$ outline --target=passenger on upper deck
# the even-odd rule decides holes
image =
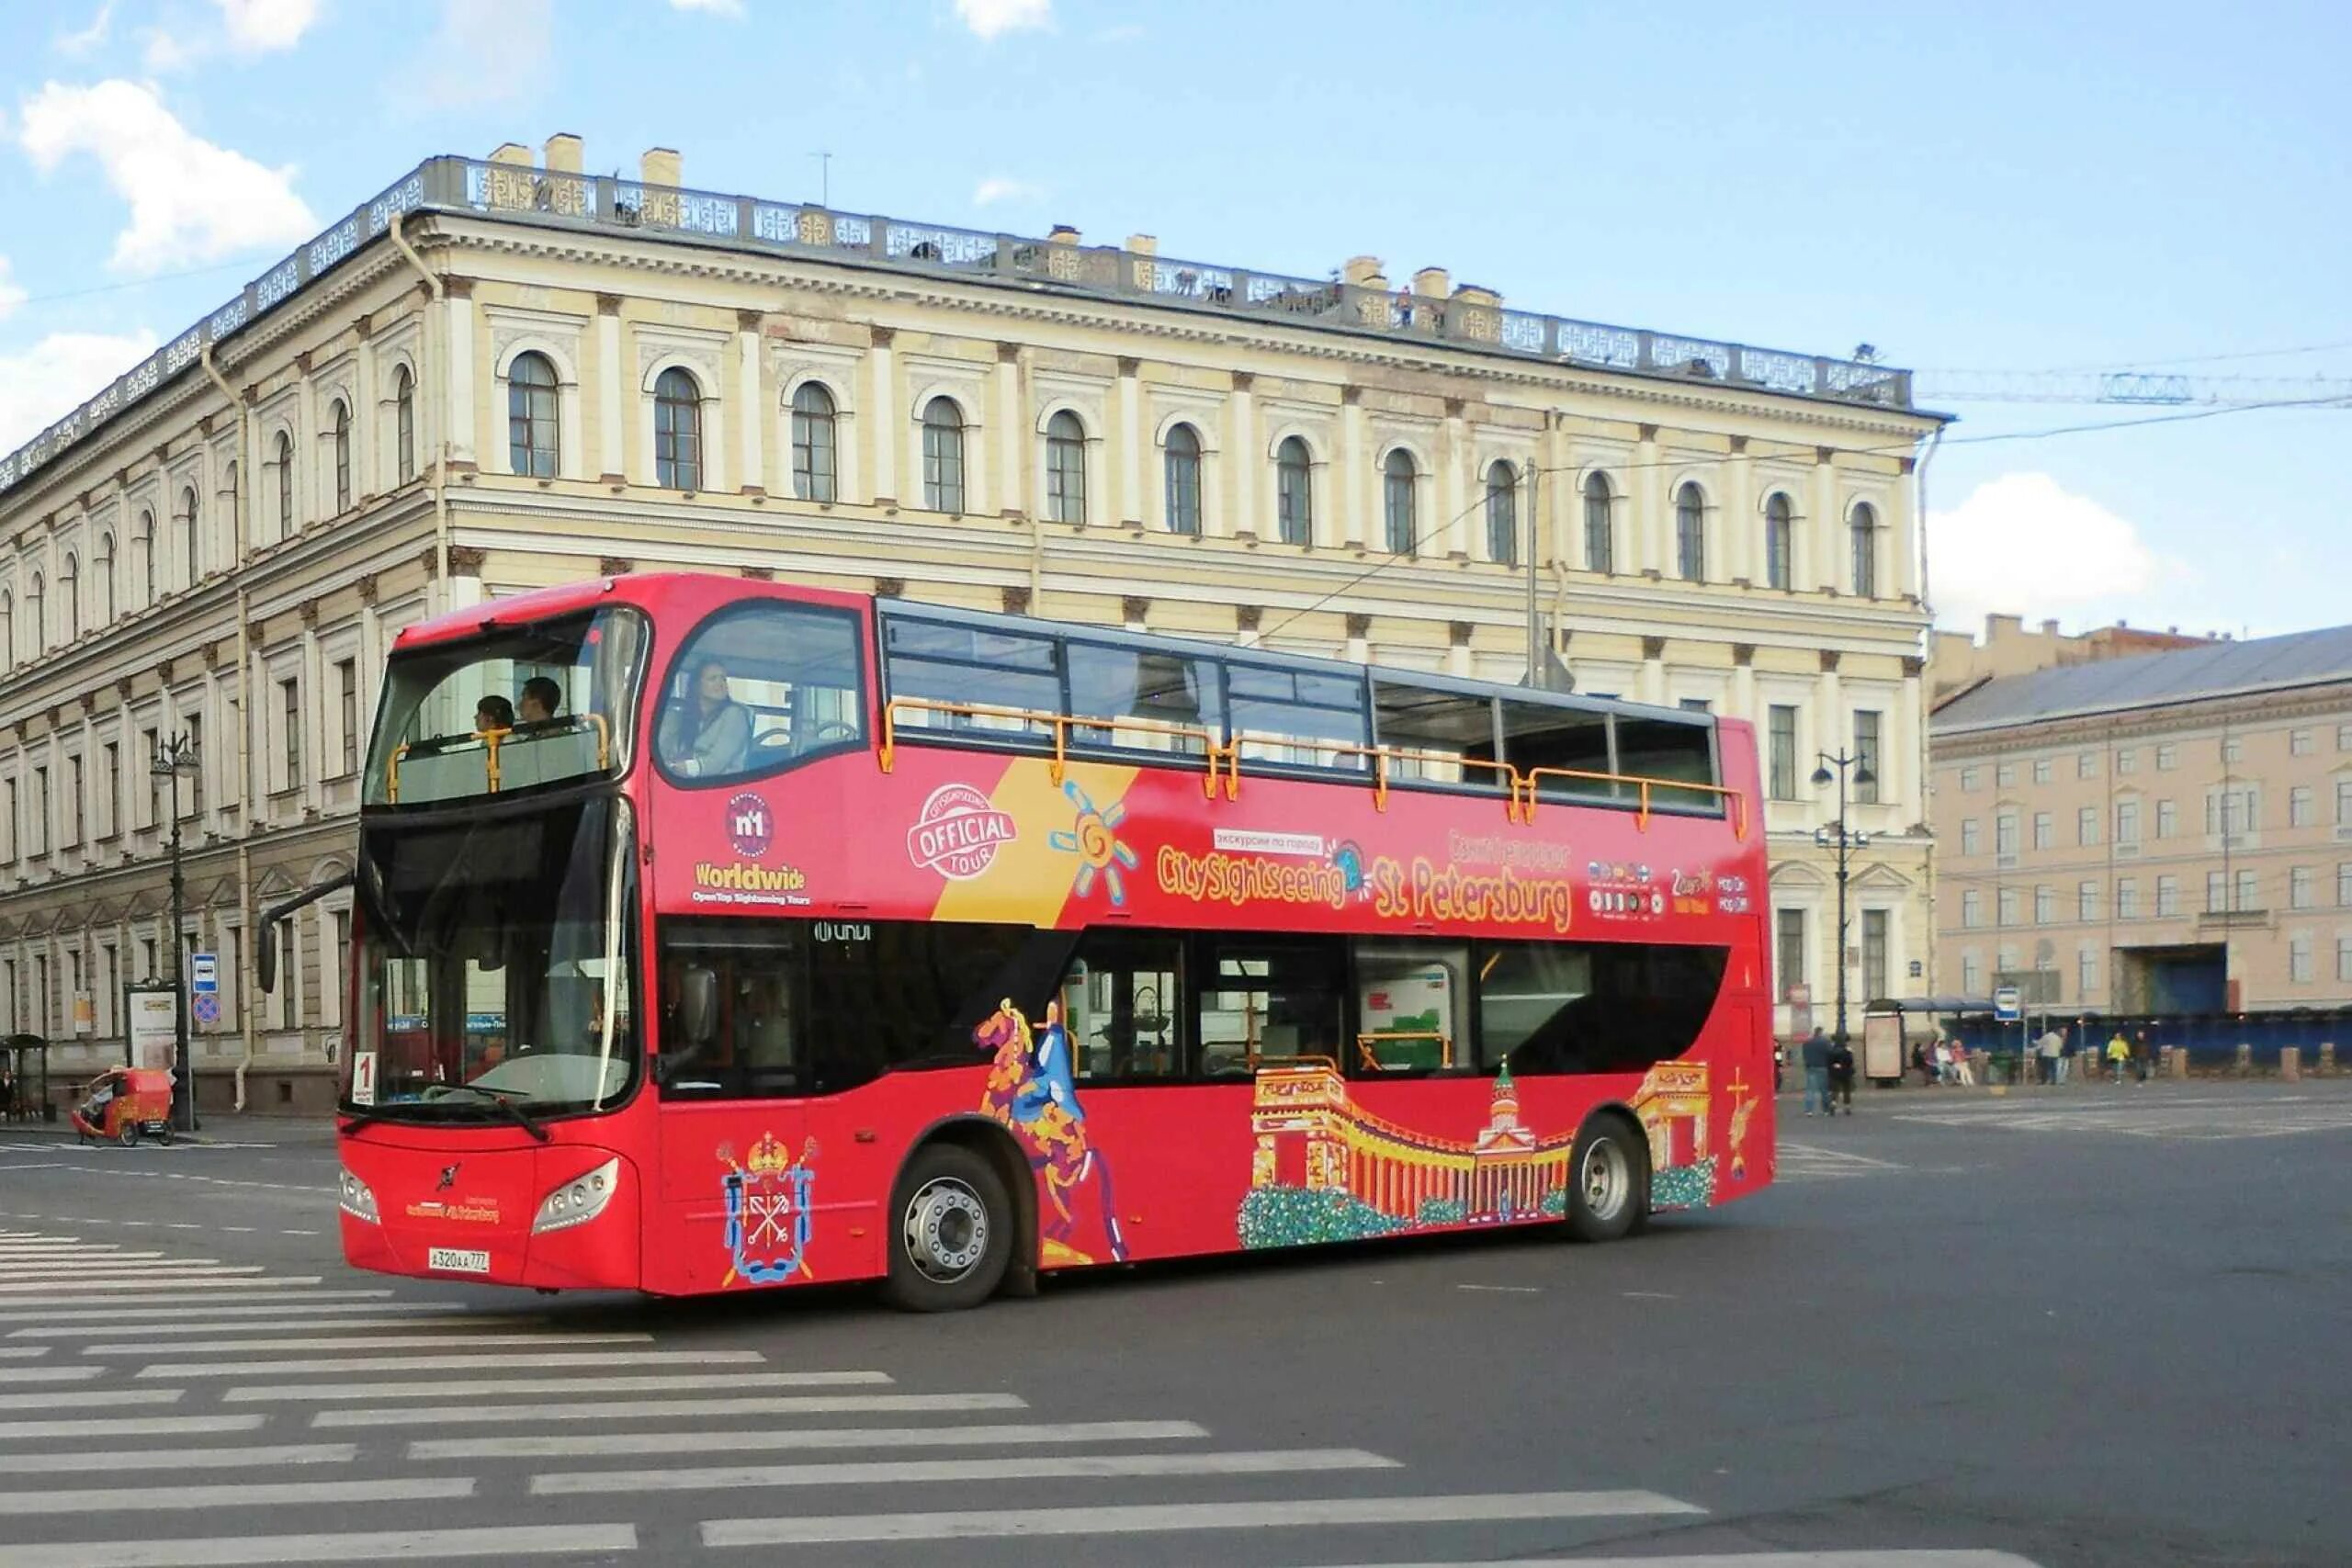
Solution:
[[[657,739],[662,759],[673,771],[689,777],[724,776],[741,770],[751,739],[750,711],[730,697],[726,667],[715,658],[702,660],[694,667],[690,694],[671,705],[663,717]]]
[[[555,680],[546,676],[534,676],[525,682],[520,690],[517,706],[519,721],[526,726],[543,723],[558,716],[562,705],[562,691]]]
[[[492,694],[482,696],[478,704],[473,721],[475,733],[511,730],[515,721],[514,707],[503,695]]]

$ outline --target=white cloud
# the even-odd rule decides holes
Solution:
[[[0,321],[5,321],[28,298],[26,290],[11,279],[11,261],[6,255],[0,255]]]
[[[62,53],[74,57],[85,54],[103,45],[108,39],[115,0],[103,0],[92,20],[82,30],[57,35],[53,46]]]
[[[503,0],[493,6],[476,0],[443,0],[439,26],[413,62],[402,97],[410,106],[434,109],[471,107],[533,97],[544,87],[552,56],[552,0]]]
[[[957,16],[968,29],[982,39],[990,39],[1008,32],[1048,28],[1052,22],[1051,0],[954,0]]]
[[[56,333],[40,340],[20,355],[0,354],[0,452],[12,451],[153,352],[159,343],[154,333],[142,329],[129,334]]]
[[[170,265],[220,259],[251,247],[286,245],[306,237],[318,228],[317,220],[292,189],[293,167],[272,169],[192,134],[165,107],[150,86],[117,79],[81,88],[51,82],[22,106],[17,140],[37,168],[46,175],[74,153],[86,152],[98,162],[110,186],[130,204],[130,223],[117,238],[110,264],[120,271],[153,272]]]
[[[255,53],[281,51],[292,49],[317,19],[319,0],[213,0],[221,12],[231,44],[243,52]]]
[[[175,74],[187,71],[203,57],[205,50],[159,28],[141,29],[141,62],[144,72],[150,76]]]
[[[1045,193],[1041,187],[1032,183],[1004,176],[992,176],[979,180],[971,199],[975,206],[984,207],[1005,201],[1032,202],[1042,198]]]
[[[668,0],[673,9],[684,12],[700,12],[741,19],[745,14],[743,0]]]
[[[2133,524],[2085,496],[2069,492],[2047,473],[2010,473],[1981,484],[1955,508],[1928,514],[1929,591],[1939,622],[1954,629],[1974,628],[1989,612],[2082,621],[2144,609],[2147,596],[2187,577],[2186,566],[2150,548]]]

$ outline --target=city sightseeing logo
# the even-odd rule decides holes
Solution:
[[[935,871],[949,880],[972,880],[989,870],[1001,847],[1017,838],[1014,818],[992,806],[989,798],[968,784],[952,783],[934,790],[923,804],[917,823],[908,830],[907,852],[913,864]]]
[[[730,843],[737,854],[746,859],[758,859],[771,846],[774,837],[774,818],[769,806],[761,795],[746,791],[732,795],[725,804],[726,825]]]

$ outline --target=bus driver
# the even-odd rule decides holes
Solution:
[[[674,772],[689,777],[725,776],[741,770],[751,739],[750,711],[730,698],[727,669],[716,658],[702,660],[694,669],[688,695],[671,705],[662,723],[656,741],[664,761]]]

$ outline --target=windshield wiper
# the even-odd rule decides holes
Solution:
[[[388,1107],[379,1106],[367,1108],[349,1113],[349,1118],[339,1124],[338,1133],[347,1135],[377,1122],[391,1120]]]
[[[513,1121],[542,1144],[551,1141],[551,1134],[527,1112],[505,1096],[470,1085],[458,1085],[449,1089],[448,1094],[469,1093],[481,1096],[501,1114]]]

